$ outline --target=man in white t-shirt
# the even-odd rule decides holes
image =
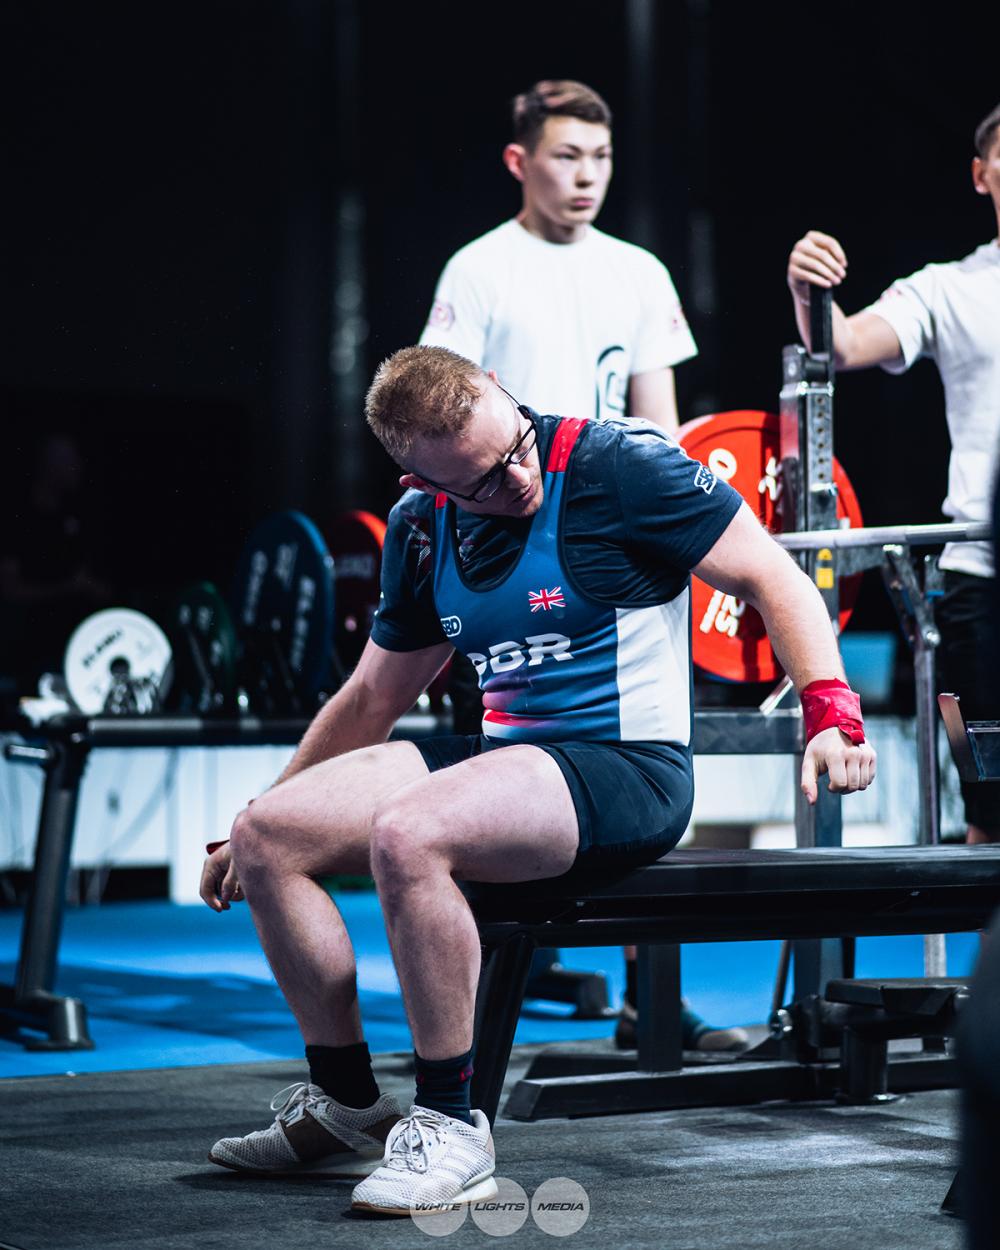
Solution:
[[[993,238],[959,261],[931,264],[890,286],[875,304],[849,317],[833,304],[833,337],[837,368],[850,370],[879,364],[890,373],[902,373],[921,357],[931,357],[939,369],[945,393],[946,417],[952,446],[944,514],[957,521],[989,521],[1000,431],[1000,238]],[[994,562],[992,544],[984,542],[946,545],[939,564],[945,571],[945,592],[936,614],[943,639],[939,653],[939,687],[959,694],[967,719],[994,719],[1000,712],[993,700],[996,647],[993,602]],[[789,259],[787,275],[802,341],[809,343],[809,299],[812,286],[831,288],[843,283],[848,260],[837,239],[812,230],[796,243]],[[977,194],[990,197],[1000,234],[1000,104],[977,127],[971,177]],[[963,786],[969,842],[1000,841],[1000,782]]]
[[[668,269],[648,251],[599,231],[592,225],[602,207],[612,173],[611,111],[601,96],[583,83],[567,80],[540,81],[513,101],[513,137],[502,153],[505,166],[522,187],[522,205],[519,214],[458,250],[443,270],[420,344],[450,348],[498,375],[507,391],[545,413],[601,419],[622,415],[650,420],[673,434],[678,424],[673,367],[698,353]],[[473,669],[456,657],[450,685],[457,732],[476,732],[483,711]],[[685,1048],[705,1050],[742,1050],[749,1042],[744,1030],[711,1028],[684,1003],[682,1020]],[[626,999],[615,1037],[620,1046],[635,1045],[636,968],[634,948],[626,948]]]
[[[522,206],[518,215],[458,250],[443,270],[421,344],[449,347],[499,375],[506,388],[544,413],[600,418],[622,414],[649,419],[672,431],[678,426],[672,367],[698,352],[670,276],[663,264],[649,252],[599,231],[592,225],[602,206],[612,173],[611,113],[603,99],[584,84],[568,81],[540,82],[513,102],[513,140],[503,151],[504,164],[522,188]]]

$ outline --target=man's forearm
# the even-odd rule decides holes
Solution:
[[[323,706],[306,731],[292,758],[275,783],[279,783],[291,776],[323,761],[359,748],[387,741],[396,719],[395,710],[379,703],[361,681],[352,678]]]
[[[747,600],[760,612],[776,656],[798,691],[813,681],[834,678],[844,678],[844,671],[835,634],[823,599],[807,575],[790,560],[788,569],[779,582]]]

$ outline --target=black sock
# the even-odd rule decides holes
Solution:
[[[454,1058],[430,1061],[422,1059],[415,1051],[416,1096],[414,1101],[417,1105],[441,1112],[447,1115],[471,1124],[470,1097],[471,1076],[473,1071],[472,1049]]]
[[[625,959],[626,981],[626,986],[624,996],[625,1000],[632,1008],[637,1008],[637,959]]]
[[[355,1108],[367,1108],[378,1100],[379,1092],[372,1070],[368,1045],[363,1042],[344,1046],[306,1045],[306,1057],[309,1065],[310,1081],[344,1106]]]

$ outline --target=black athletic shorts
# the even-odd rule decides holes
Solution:
[[[627,868],[653,862],[674,847],[688,826],[693,799],[693,773],[690,751],[678,745],[660,742],[602,742],[576,741],[553,744],[535,744],[554,759],[565,777],[578,817],[580,844],[573,871]],[[516,744],[490,740],[481,734],[442,736],[413,741],[432,773],[487,751]]]
[[[935,617],[942,638],[937,655],[937,689],[959,695],[963,715],[966,720],[1000,719],[1000,699],[998,695],[997,655],[998,632],[995,614],[996,585],[992,579],[949,570],[945,572],[945,591],[936,608]],[[967,822],[1000,837],[1000,781],[994,782],[961,783]]]

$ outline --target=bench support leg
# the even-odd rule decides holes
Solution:
[[[857,1105],[867,1105],[894,1100],[895,1096],[888,1093],[888,1041],[884,1037],[866,1036],[864,1032],[848,1027],[842,1032],[841,1089],[838,1097],[839,1101]]]
[[[800,1003],[814,996],[822,997],[830,980],[853,975],[853,947],[840,939],[823,938],[799,940],[793,943],[793,1002]],[[808,804],[798,783],[803,758],[799,754],[795,759],[795,811],[796,843],[797,847],[838,847],[842,845],[842,812],[840,795],[831,794],[825,782],[820,783],[816,804]],[[818,1057],[816,1048],[811,1049],[800,1040],[798,1057],[804,1060]],[[852,969],[850,973],[845,970],[849,965]]]
[[[471,1087],[472,1105],[485,1113],[491,1124],[495,1121],[526,985],[528,980],[535,943],[525,935],[518,935],[502,945],[484,951],[476,1002],[474,1070]]]
[[[637,1026],[637,1067],[639,1071],[653,1072],[676,1071],[682,1067],[682,1038],[680,1008],[681,983],[680,948],[677,944],[639,945],[637,952],[638,1017]]]

